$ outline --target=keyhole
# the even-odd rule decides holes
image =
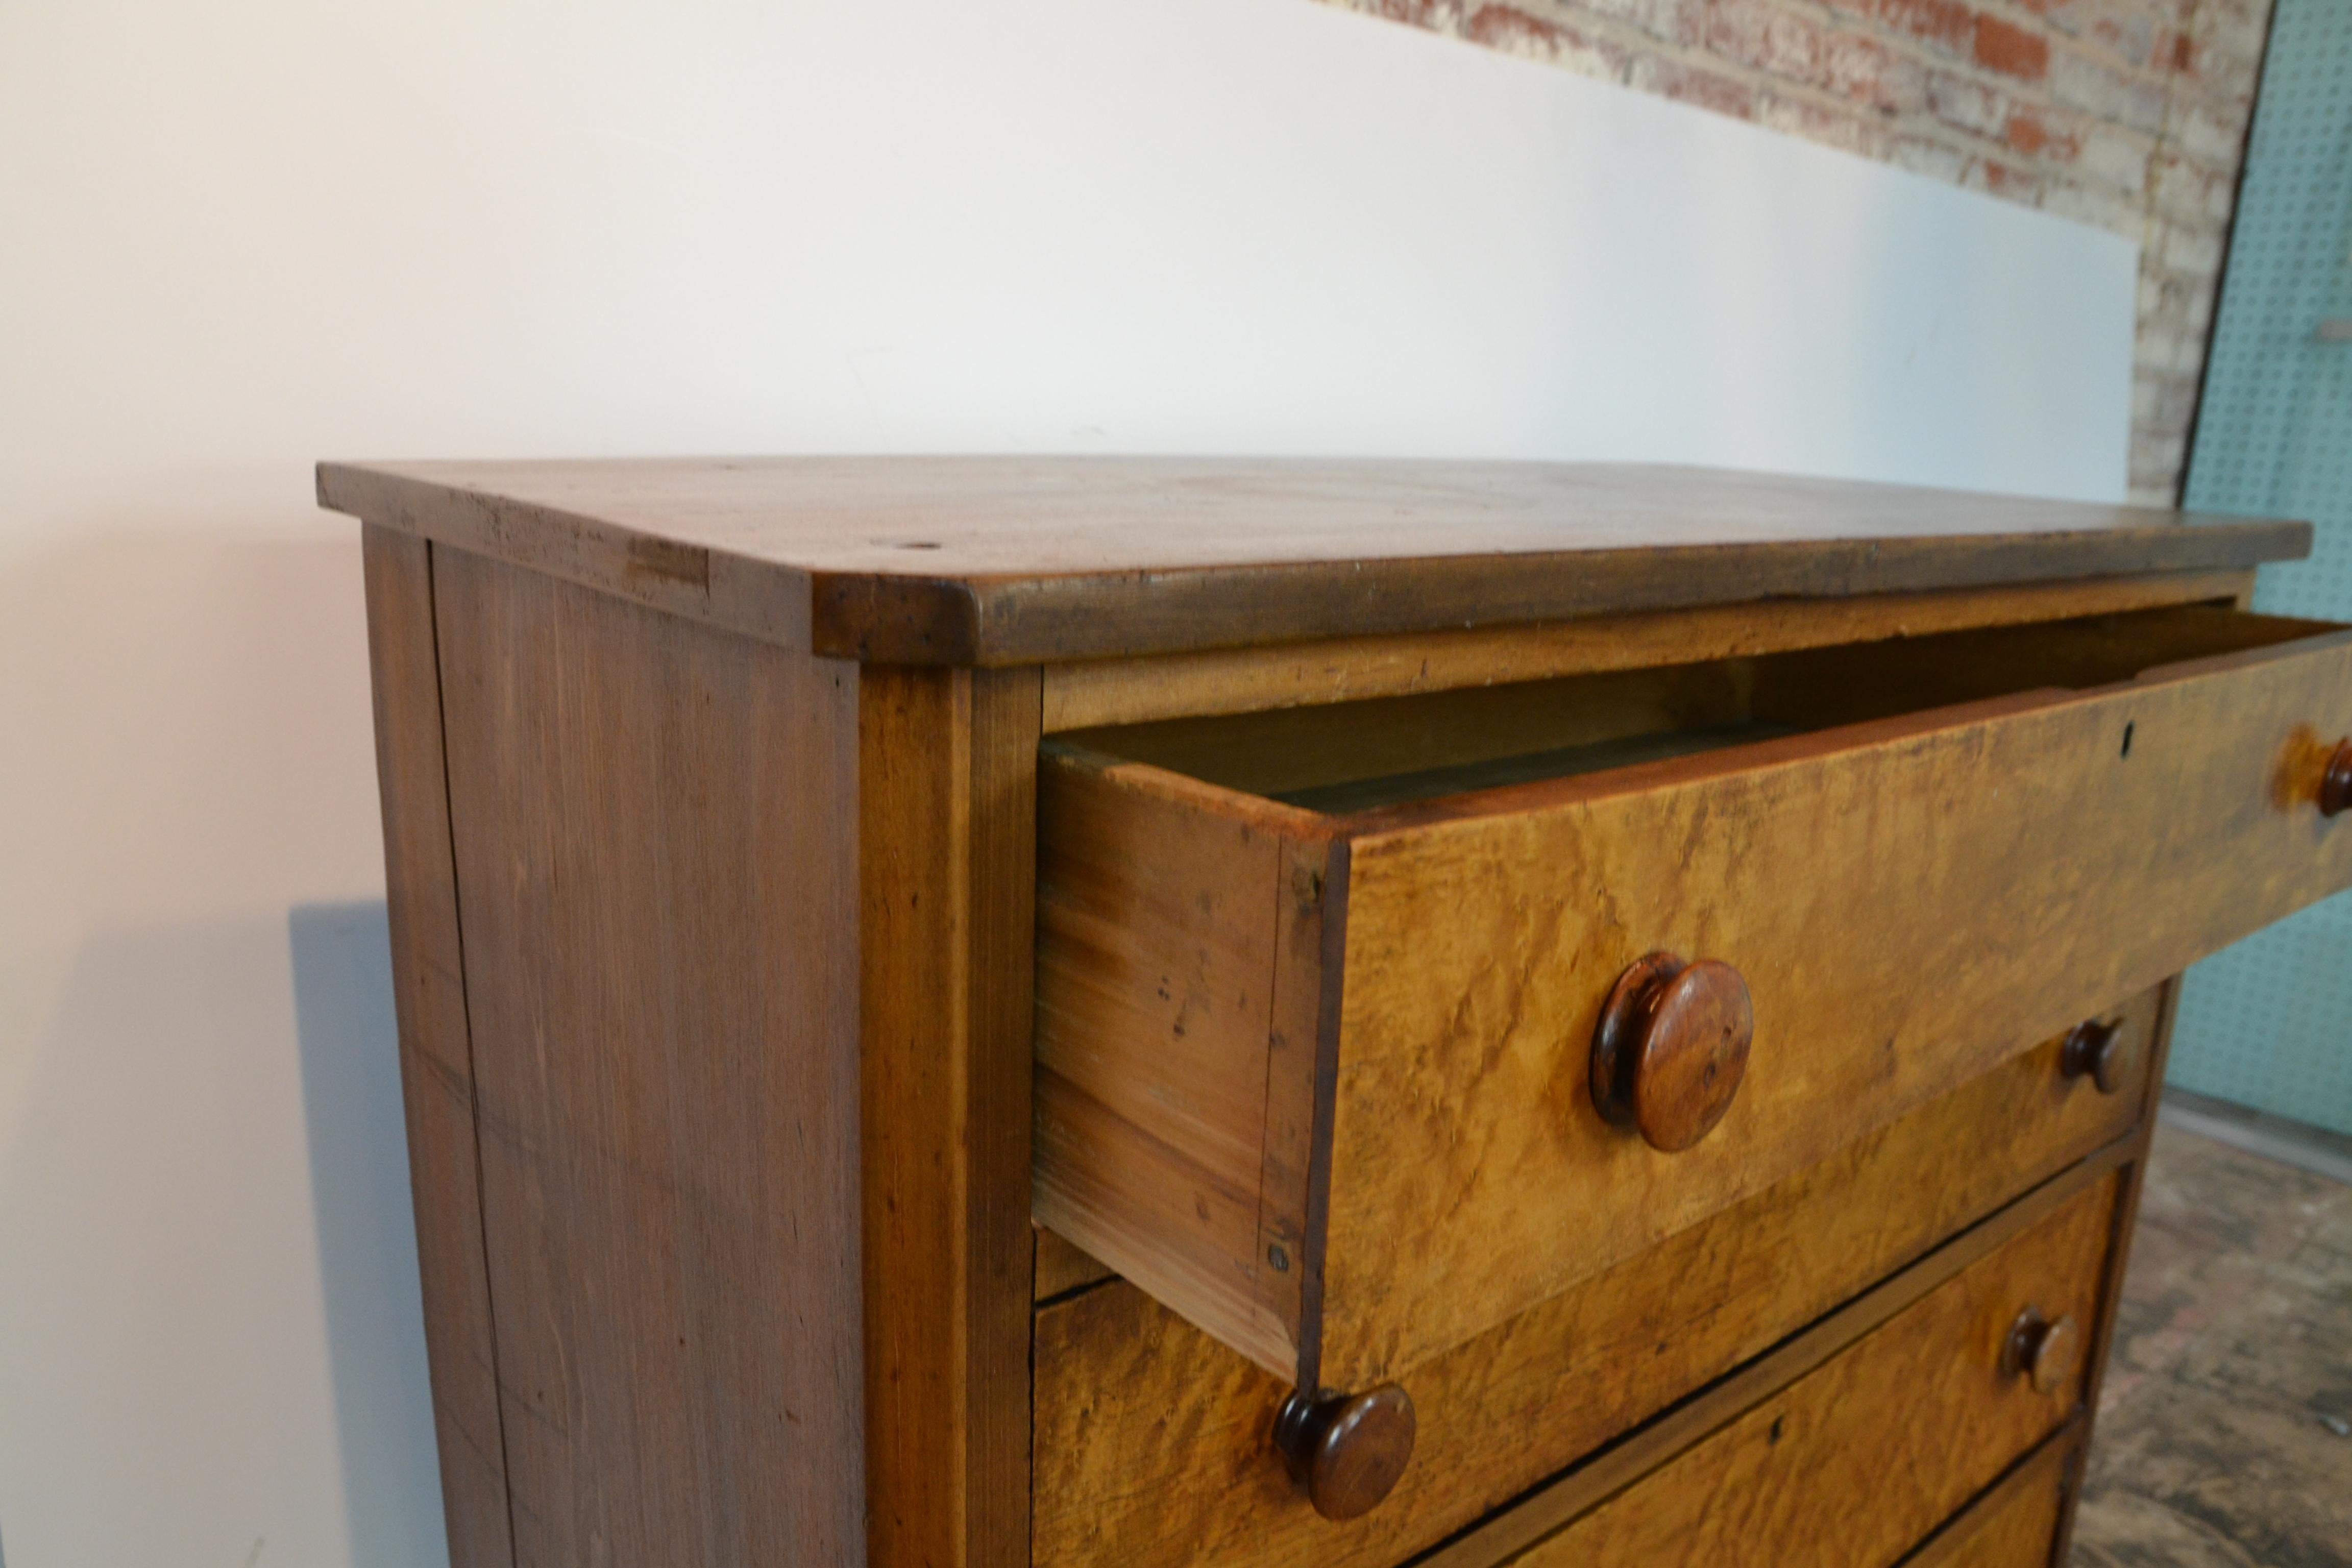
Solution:
[[[2127,721],[2122,737],[2121,756],[2126,759],[2130,755],[2133,742],[2136,727],[2134,722]]]

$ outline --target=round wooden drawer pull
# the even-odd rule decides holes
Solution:
[[[1358,1395],[1292,1394],[1276,1418],[1275,1440],[1295,1479],[1304,1486],[1315,1509],[1327,1519],[1343,1521],[1367,1513],[1390,1495],[1411,1460],[1416,1435],[1416,1418],[1412,1400],[1400,1386],[1385,1384]]]
[[[2333,817],[2352,808],[2352,737],[2339,742],[2331,756],[2322,779],[2318,803],[2323,816]]]
[[[1591,1090],[1596,1109],[1612,1124],[1634,1128],[1652,1147],[1668,1152],[1688,1149],[1707,1135],[1729,1110],[1743,1079],[1753,1034],[1753,1008],[1747,985],[1732,966],[1711,959],[1690,963],[1669,952],[1654,952],[1639,960],[1620,977],[1604,1005],[1592,1039]]]
[[[2067,1079],[2090,1077],[2100,1094],[2115,1094],[2125,1085],[2127,1065],[2127,1045],[2120,1024],[2093,1019],[2078,1024],[2066,1037],[2062,1049],[2061,1072]]]
[[[2029,1308],[2016,1319],[2003,1348],[2002,1367],[2007,1373],[2027,1377],[2035,1392],[2051,1395],[2068,1386],[2082,1363],[2084,1347],[2080,1331],[2071,1315],[2062,1315],[2053,1321],[2046,1319],[2037,1309]]]

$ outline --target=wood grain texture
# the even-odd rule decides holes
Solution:
[[[1028,1206],[1036,744],[1039,704],[1036,673],[867,668],[857,674],[863,1091],[866,1405],[872,1563],[901,1568],[1018,1568],[1027,1563],[1029,1505],[1028,1323],[1035,1247]]]
[[[1289,837],[1310,815],[1271,805],[1234,815],[1208,808],[1213,792],[1170,774],[1099,768],[1065,747],[1039,774],[1034,1203],[1037,1221],[1125,1274],[1272,1370],[1295,1370],[1301,1353],[1307,1195],[1321,968],[1322,846]]]
[[[1114,1277],[1116,1272],[1053,1231],[1035,1226],[1034,1299],[1041,1302]]]
[[[2126,1136],[2141,1111],[2137,1095],[2101,1096],[2061,1078],[2054,1037],[1813,1167],[1422,1365],[1409,1380],[1420,1423],[1416,1457],[1393,1495],[1366,1519],[1338,1526],[1315,1515],[1270,1447],[1271,1424],[1290,1384],[1220,1346],[1132,1286],[1118,1282],[1043,1308],[1036,1316],[1036,1568],[1111,1563],[1148,1568],[1382,1568],[1479,1519],[1625,1430],[1773,1346],[2021,1193]],[[2153,993],[2114,1011],[2129,1037],[2144,1047],[2157,1020]]]
[[[1845,1352],[1536,1546],[1517,1561],[1527,1568],[1669,1568],[1675,1563],[1707,1568],[1876,1568],[1894,1563],[2028,1450],[2063,1425],[2079,1403],[2079,1383],[2046,1394],[1999,1370],[2000,1349],[2010,1322],[2027,1303],[2087,1319],[2095,1309],[2116,1194],[2112,1176],[1994,1255],[1944,1285]]]
[[[418,539],[367,526],[362,542],[394,983],[433,1403],[451,1568],[511,1568],[514,1559],[494,1327],[483,1232],[474,1068],[445,769],[442,707],[428,544]]]
[[[1688,963],[1673,954],[1654,952],[1621,974],[1601,1009],[1591,1047],[1589,1089],[1594,1108],[1613,1125],[1633,1130],[1659,1152],[1680,1152],[1702,1140],[1729,1110],[1744,1075],[1753,1035],[1753,1007],[1744,982],[1731,966],[1708,959]]]
[[[1671,731],[1726,724],[1747,717],[1751,670],[1738,663],[1717,662],[1602,672],[1549,680],[1205,719],[1183,719],[1059,735],[1047,749],[1055,756],[1083,748],[1159,766],[1240,792],[1274,797],[1400,773],[1414,773]]]
[[[2327,826],[2292,779],[2299,736],[2352,724],[2352,636],[2337,634],[2164,670],[2091,693],[2045,692],[1350,819],[1345,1003],[1325,1272],[1322,1377],[1335,1387],[1370,1386],[1772,1182],[2084,1016],[2102,999],[2144,989],[2203,954],[2352,881],[2352,837]],[[1753,994],[1757,1040],[1738,1104],[1704,1144],[1664,1158],[1610,1129],[1590,1107],[1585,1063],[1599,1004],[1628,963],[1657,948],[1734,963]]]
[[[1902,1562],[1902,1568],[2051,1568],[2057,1529],[2072,1491],[2073,1477],[2081,1455],[2087,1423],[2080,1416],[2041,1446]]]
[[[859,1258],[856,673],[456,551],[436,549],[434,569],[459,894],[482,1132],[482,1186],[519,1564],[859,1562],[866,1542]]]
[[[2092,689],[2115,684],[2163,667],[2265,648],[2294,638],[2321,637],[2342,629],[2330,623],[2247,614],[2209,605],[2126,615],[2098,616],[2022,627],[1970,629],[1853,647],[1802,650],[1756,661],[1751,697],[1755,715],[1821,728],[2046,688]]]
[[[2193,603],[2237,603],[2252,577],[2243,572],[2192,572],[1843,598],[1789,599],[1628,615],[1601,615],[1547,625],[1466,629],[1052,665],[1045,670],[1045,729],[1050,733],[1100,726],[1342,702],[1718,659]]]
[[[1496,1568],[1719,1429],[1725,1422],[1841,1354],[1854,1342],[2045,1219],[2117,1170],[2126,1150],[2110,1146],[1958,1237],[1915,1266],[1845,1304],[1775,1348],[1502,1510],[1415,1561],[1415,1568]]]
[[[320,464],[317,486],[322,505],[803,650],[877,663],[1006,665],[1517,623],[1779,597],[1832,597],[2155,572],[2242,568],[2308,552],[2309,525],[1709,470],[1544,464],[1180,458],[836,458],[527,463]]]
[[[2157,1016],[2146,1047],[2141,1081],[2123,1096],[2137,1094],[2144,1110],[2123,1180],[2102,1290],[2099,1314],[2091,1334],[2084,1396],[2085,1423],[2095,1422],[2114,1341],[2148,1165],[2182,983],[2178,975],[2158,989]],[[2071,1489],[2062,1513],[2052,1563],[2066,1568],[2081,1491]]]
[[[2352,722],[2352,634],[2195,608],[2016,630],[1988,651],[1976,635],[1843,650],[1791,677],[1774,660],[1588,675],[1549,684],[1099,730],[1058,737],[1044,750],[1037,1192],[1040,1218],[1264,1366],[1340,1390],[1364,1390],[1828,1152],[2084,1014],[2352,880],[2352,847],[2315,809],[2323,733]],[[1733,964],[1752,992],[1757,1041],[1740,1100],[1702,1147],[1663,1160],[1609,1129],[1591,1108],[1585,1068],[1600,1005],[1627,964],[1658,950]],[[1738,717],[1767,700],[1795,735],[1668,760],[1332,816],[1268,798],[1368,771]],[[1336,1103],[1305,1146],[1330,1150],[1329,1180],[1294,1203],[1296,1174],[1265,1142],[1277,1098],[1314,1110],[1273,1048],[1278,994],[1301,1031],[1314,985],[1338,1011],[1335,1070],[1312,1079]],[[1274,862],[1316,847],[1349,886],[1313,913],[1333,947],[1315,973],[1269,943],[1270,906],[1288,894]],[[1276,1199],[1307,1215],[1297,1306],[1265,1290],[1276,1257],[1253,1225]],[[1880,664],[1919,668],[1918,696],[1988,700],[1811,731],[1809,702],[1838,721],[1895,703],[1915,688],[1873,675]]]

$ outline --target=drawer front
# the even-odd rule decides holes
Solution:
[[[1907,719],[1580,781],[1352,840],[1325,1267],[1321,1380],[1362,1388],[1800,1167],[2113,997],[2149,984],[2232,939],[2352,881],[2352,820],[2337,829],[2313,805],[2316,773],[2284,792],[2316,722],[2352,730],[2352,648],[2334,638],[2319,649],[2060,700],[2033,697],[1922,725]],[[1664,1154],[1594,1112],[1586,1066],[1601,1005],[1629,965],[1656,950],[1730,964],[1752,995],[1755,1045],[1731,1111],[1696,1147]]]
[[[1912,1555],[1903,1560],[1902,1568],[2050,1568],[2082,1447],[2085,1420],[2078,1417],[2069,1429],[2050,1439]]]
[[[2352,636],[2202,612],[2131,624],[2131,658],[2235,648],[2086,689],[2044,689],[1656,762],[1332,816],[1144,763],[1064,751],[1042,774],[1036,1214],[1220,1340],[1304,1386],[1369,1390],[1830,1154],[2094,1010],[2352,880],[2352,831],[2321,811],[2336,737],[2352,730]],[[1592,1094],[1595,1029],[1620,980],[1655,952],[1721,966],[1696,1007],[1701,1026],[1734,1019],[1730,993],[1744,992],[1754,1037],[1727,1115],[1676,1153],[1603,1116]],[[1808,701],[1843,721],[1864,700],[1764,670],[1676,671],[1617,694],[1620,721],[1643,701],[1692,731],[1803,724]],[[1990,666],[2014,684],[2047,646],[2055,679],[2084,679],[2111,651],[2036,630]],[[1708,1079],[1660,1072],[1668,1105],[1705,1098]]]
[[[1408,1380],[1419,1419],[1415,1452],[1393,1494],[1366,1517],[1339,1522],[1319,1517],[1271,1447],[1270,1434],[1288,1383],[1220,1345],[1128,1283],[1115,1282],[1040,1308],[1034,1326],[1034,1562],[1041,1568],[1384,1568],[1466,1526],[1629,1428],[1774,1346],[2000,1206],[2097,1151],[2116,1149],[2140,1119],[2163,994],[2157,991],[2113,1013],[2123,1047],[2115,1093],[2063,1073],[2063,1040],[2053,1039],[1799,1173],[1427,1363]]]
[[[2064,1375],[2045,1379],[2019,1371],[2007,1349],[2014,1326],[2029,1313],[2086,1335],[2095,1319],[2120,1178],[2111,1176],[2014,1241],[1928,1295],[1831,1361],[1544,1540],[1515,1562],[1523,1568],[1889,1568],[2067,1420],[2079,1402],[2085,1369],[2079,1354]]]

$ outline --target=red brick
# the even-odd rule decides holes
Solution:
[[[1930,72],[1927,84],[1927,106],[1937,120],[1960,131],[1990,139],[2003,138],[2012,108],[2006,96],[1973,79],[1948,71]]]
[[[2096,121],[2073,120],[2080,142],[2074,167],[2083,175],[2131,195],[2145,191],[2155,142],[2117,126]]]
[[[1892,155],[1893,136],[1882,117],[1866,111],[1840,111],[1809,100],[1768,93],[1759,100],[1757,121],[1772,129],[1874,159],[1885,160]]]
[[[1627,24],[1658,38],[1683,45],[1696,45],[1702,34],[1707,0],[1574,0],[1573,10]]]
[[[2185,225],[2227,227],[2234,200],[2234,182],[2231,177],[2211,173],[2193,161],[2168,152],[2158,153],[2152,163],[2150,184],[2154,208],[2166,218]]]
[[[2247,131],[2248,105],[2219,101],[2201,96],[2187,96],[2184,109],[2170,128],[2172,138],[2184,153],[2201,161],[2220,174],[2232,174],[2242,160]]]
[[[2067,36],[2093,41],[2136,64],[2147,58],[2158,32],[2159,17],[2184,15],[2169,4],[2152,7],[2144,0],[2010,0],[2012,4],[2048,23],[2053,28]]]
[[[2033,110],[2021,108],[2011,113],[2004,128],[2003,139],[2011,149],[2022,154],[2061,162],[2072,162],[2080,155],[2082,144],[2079,133],[2053,128],[2042,113]]]
[[[2062,32],[2078,36],[2084,29],[2084,13],[2087,0],[2012,0],[2019,7],[2042,19]]]
[[[2167,91],[2157,80],[2120,71],[2078,50],[2068,49],[2056,54],[2050,65],[2046,91],[2054,102],[2099,119],[2152,135],[2160,133],[2166,125],[2168,105]]]
[[[1925,71],[1916,61],[1899,54],[1875,40],[1854,33],[1834,31],[1823,35],[1815,83],[1838,96],[1866,105],[1886,114],[1914,111],[1925,102]]]
[[[2141,11],[2122,9],[2110,5],[2093,12],[2083,36],[2135,66],[2152,58],[2157,34],[2154,20]]]
[[[1653,8],[1654,19],[1650,26],[1658,35],[1683,45],[1696,47],[1704,34],[1706,16],[1712,0],[1643,0]]]
[[[1906,136],[1898,139],[1893,150],[1893,163],[1909,171],[1946,180],[1955,184],[1963,184],[1971,161],[1967,154],[1942,142],[1916,136]]]
[[[1703,42],[1707,50],[1720,58],[1774,75],[1806,82],[1817,81],[1822,38],[1818,27],[1809,19],[1775,0],[1715,0],[1708,9]]]
[[[1627,52],[1612,43],[1507,4],[1481,4],[1469,16],[1464,29],[1465,37],[1500,50],[1575,65],[1591,73],[1614,78],[1622,75]]]
[[[1637,56],[1630,62],[1628,83],[1638,89],[1657,92],[1664,97],[1742,119],[1753,119],[1756,110],[1756,91],[1746,83],[1723,74],[1654,57]]]
[[[2196,37],[2200,58],[2217,61],[2225,58],[2241,61],[2250,67],[2262,57],[2266,31],[2263,19],[2250,14],[2235,15],[2215,7],[2204,7],[2195,12],[2189,29]]]
[[[1460,7],[1444,0],[1350,0],[1354,7],[1386,19],[1441,32],[1452,33],[1459,20]]]
[[[1978,63],[1989,69],[2029,80],[2039,80],[2048,73],[2050,44],[2042,36],[1990,15],[1978,17],[1974,37],[1973,56]]]
[[[1967,183],[1979,185],[1990,194],[2021,201],[2032,201],[2039,195],[2044,184],[2040,177],[2025,168],[1993,159],[1978,159],[1971,167]]]
[[[2146,216],[2141,205],[2104,186],[2054,175],[2048,180],[2038,204],[2043,210],[2137,240],[2146,231]]]
[[[1957,0],[1874,0],[1868,7],[1875,18],[1888,26],[1958,53],[1967,53],[1972,47],[1979,17],[1972,7]]]

